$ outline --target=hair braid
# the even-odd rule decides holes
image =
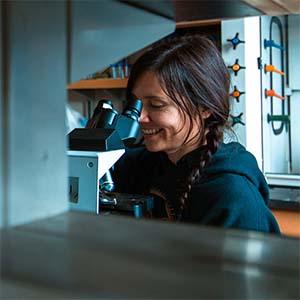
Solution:
[[[199,159],[194,161],[191,167],[191,171],[187,170],[188,174],[184,180],[178,179],[176,192],[177,192],[179,203],[179,207],[177,219],[181,220],[184,212],[190,213],[189,212],[190,205],[189,200],[189,196],[193,184],[198,183],[203,173],[204,168],[208,165],[213,155],[217,150],[223,138],[223,126],[217,125],[218,126],[210,125],[206,134],[206,144],[200,148],[202,148],[201,154]]]

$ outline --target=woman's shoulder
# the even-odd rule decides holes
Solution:
[[[222,173],[201,183],[195,185],[192,189],[191,194],[193,203],[198,207],[199,201],[203,203],[199,206],[217,207],[220,209],[225,209],[231,211],[239,211],[240,213],[243,211],[264,211],[267,209],[269,200],[269,194],[267,186],[261,185],[256,186],[244,176],[238,174],[226,173]]]
[[[198,183],[193,186],[193,190],[197,193],[204,195],[211,198],[219,198],[226,199],[227,203],[235,200],[241,197],[245,197],[245,195],[252,196],[252,192],[250,187],[245,177],[238,174],[228,173],[220,173],[210,177],[209,178],[205,178]]]
[[[235,193],[239,194],[244,193],[250,194],[259,191],[264,199],[268,197],[268,188],[267,183],[263,174],[259,168],[255,157],[241,145],[237,143],[231,143],[229,144],[223,144],[212,158],[210,165],[204,170],[203,177],[203,182],[208,182],[212,185],[218,186],[219,193],[225,193],[231,195]]]
[[[257,187],[256,187],[245,177],[234,174],[221,174],[221,175],[200,185],[196,185],[192,190],[193,220],[202,222],[205,224],[218,225],[226,227],[232,227],[251,230],[256,230],[268,232],[279,232],[278,226],[274,217],[271,213],[268,207],[268,197]]]

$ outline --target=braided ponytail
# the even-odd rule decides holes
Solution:
[[[182,219],[184,213],[189,213],[190,204],[189,201],[189,196],[191,189],[193,185],[200,181],[203,171],[210,162],[213,155],[217,150],[223,138],[223,126],[217,125],[219,126],[209,126],[208,130],[206,134],[206,144],[201,147],[200,154],[200,158],[197,160],[192,160],[191,169],[187,171],[188,175],[182,179],[178,179],[176,191],[177,191],[178,199],[180,205],[178,213],[178,220]]]

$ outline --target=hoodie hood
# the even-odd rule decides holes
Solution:
[[[207,167],[204,172],[208,177],[214,176],[214,175],[222,173],[229,173],[246,177],[259,191],[263,198],[266,204],[268,204],[269,198],[269,191],[267,183],[264,176],[260,170],[257,163],[256,158],[241,145],[241,144],[234,142],[230,143],[221,145],[218,150],[213,156],[211,162]]]
[[[221,174],[228,173],[245,177],[258,189],[264,200],[266,204],[268,204],[269,198],[269,191],[267,183],[262,173],[259,168],[256,160],[254,156],[249,152],[240,144],[236,142],[232,142],[224,145],[224,143],[220,145],[217,151],[212,157],[211,161],[206,167],[203,172],[203,180],[205,181],[210,179]],[[180,163],[186,163],[195,157],[193,154],[200,155],[195,153],[199,149],[197,149],[186,156]]]

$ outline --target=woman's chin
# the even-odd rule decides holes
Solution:
[[[156,143],[150,143],[145,141],[145,145],[147,150],[151,152],[156,152],[163,151],[162,147],[158,147],[160,146]]]

